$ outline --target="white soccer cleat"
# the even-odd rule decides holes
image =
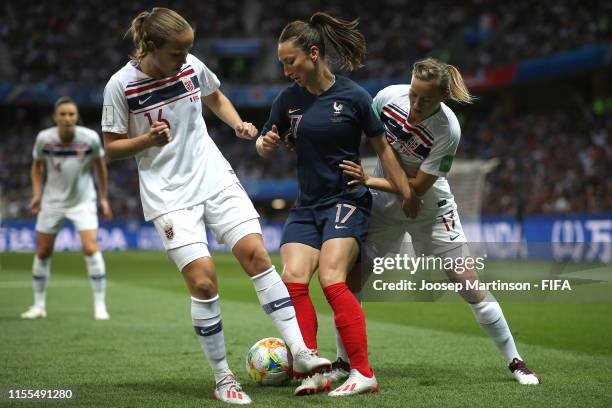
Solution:
[[[244,392],[232,373],[231,372],[217,383],[213,396],[214,399],[227,403],[240,405],[251,404],[252,402],[251,398]]]
[[[310,395],[331,390],[331,381],[327,377],[320,373],[315,373],[313,376],[307,377],[303,379],[301,385],[296,388],[294,392],[294,396],[301,396]]]
[[[336,361],[332,363],[331,367],[331,371],[324,375],[333,383],[342,381],[346,380],[349,376],[350,370],[350,365],[339,357]]]
[[[109,320],[110,316],[106,309],[106,307],[96,307],[95,310],[94,315],[94,319],[97,320]]]
[[[324,372],[329,370],[331,366],[331,362],[327,359],[318,356],[317,351],[305,348],[293,356],[293,376],[296,378],[302,378],[310,376],[316,373]]]
[[[364,376],[356,369],[351,369],[350,374],[347,380],[333,391],[331,391],[328,395],[332,397],[339,397],[350,396],[365,393],[374,393],[379,392],[380,388],[374,375],[370,378]]]
[[[515,357],[509,365],[509,368],[518,382],[523,385],[536,385],[540,383],[538,376],[521,360]]]
[[[46,310],[44,307],[37,306],[33,305],[25,312],[21,314],[21,318],[24,319],[28,319],[30,320],[40,318],[46,318],[47,315]]]

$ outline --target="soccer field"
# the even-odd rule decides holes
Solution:
[[[513,379],[496,348],[476,323],[468,306],[459,302],[415,303],[365,303],[371,362],[381,386],[380,394],[358,396],[347,399],[331,399],[324,394],[299,398],[291,396],[295,384],[273,388],[260,387],[249,383],[244,367],[245,356],[250,346],[260,338],[277,335],[275,328],[262,311],[250,282],[233,258],[226,254],[216,254],[225,335],[230,365],[258,406],[372,406],[409,407],[480,406],[612,406],[612,303],[501,303],[523,358],[540,376],[543,384],[536,386],[519,386]],[[33,406],[180,407],[225,406],[211,399],[214,383],[211,371],[202,354],[191,325],[189,297],[180,275],[161,252],[131,252],[127,253],[105,253],[108,280],[107,301],[111,320],[93,321],[92,297],[82,255],[77,253],[59,253],[53,256],[51,277],[47,297],[47,319],[23,322],[18,316],[31,304],[30,272],[33,254],[0,253],[0,374],[1,406]],[[321,355],[335,359],[335,347],[330,310],[317,284],[312,286],[313,298],[319,312],[319,348]],[[74,394],[73,400],[40,402],[11,401],[7,399],[7,389],[72,389]]]

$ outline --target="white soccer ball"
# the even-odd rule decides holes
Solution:
[[[284,341],[278,338],[270,337],[259,340],[252,346],[247,355],[246,362],[246,370],[251,380],[260,385],[281,385],[287,383],[291,377],[292,366],[290,360],[291,356]]]

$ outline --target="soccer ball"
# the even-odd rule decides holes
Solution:
[[[251,348],[248,353],[246,361],[246,369],[251,380],[260,385],[281,385],[287,382],[291,376],[291,363],[289,360],[291,356],[284,341],[278,338],[270,337],[257,341]]]

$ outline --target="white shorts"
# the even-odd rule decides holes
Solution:
[[[166,250],[177,248],[194,243],[201,243],[208,244],[205,228],[209,227],[219,243],[226,243],[231,249],[242,238],[249,234],[256,233],[261,234],[261,227],[258,220],[259,216],[247,194],[239,183],[235,183],[200,204],[167,213],[152,220]]]
[[[417,219],[406,219],[399,221],[396,216],[391,219],[385,216],[385,211],[378,210],[375,197],[373,205],[371,221],[366,242],[368,255],[381,256],[396,253],[413,253],[417,256],[439,255],[464,245],[466,238],[460,220],[454,200],[446,200],[446,204],[436,210],[421,214]]]
[[[77,231],[92,230],[98,229],[97,205],[95,201],[89,201],[67,209],[60,209],[42,208],[38,214],[35,229],[39,232],[47,234],[57,234],[62,226],[65,219],[71,220]]]

